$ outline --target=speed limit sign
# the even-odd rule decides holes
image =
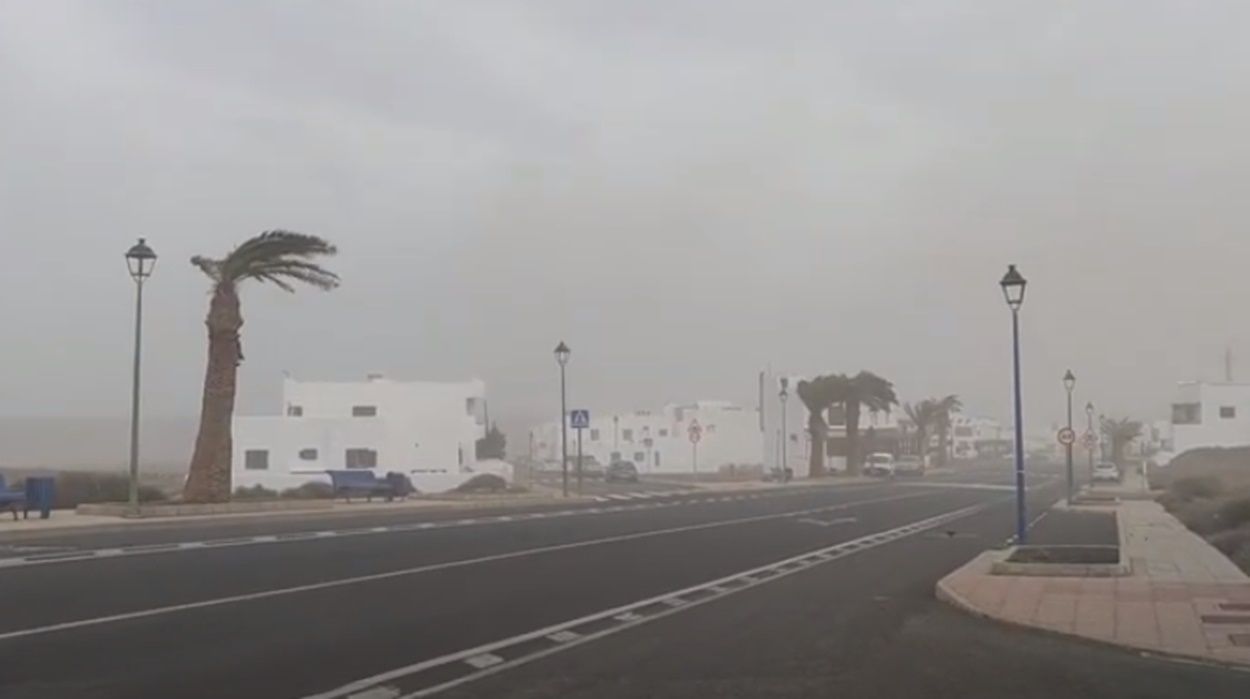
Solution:
[[[690,425],[688,429],[688,435],[690,443],[698,443],[701,439],[703,429],[695,419]]]
[[[1064,427],[1058,431],[1057,436],[1058,441],[1061,445],[1068,446],[1072,445],[1076,439],[1076,433],[1071,427]]]

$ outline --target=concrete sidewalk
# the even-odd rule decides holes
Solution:
[[[1138,650],[1214,662],[1250,665],[1250,579],[1219,552],[1152,501],[1129,501],[1115,505],[1122,558],[1132,564],[1129,576],[1102,578],[990,575],[991,564],[1006,557],[1006,550],[985,552],[938,582],[937,597],[974,614],[1014,624],[1067,634]]]

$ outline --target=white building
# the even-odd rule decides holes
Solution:
[[[1172,405],[1171,432],[1171,449],[1178,454],[1197,447],[1218,446],[1240,446],[1250,444],[1250,384],[1238,383],[1181,382],[1178,386],[1175,400]]]
[[[1009,447],[1014,438],[998,420],[956,413],[951,416],[950,444],[951,456],[956,459],[974,459],[981,457],[1001,455]]]
[[[679,473],[714,472],[731,464],[758,467],[763,459],[759,412],[753,408],[745,408],[723,401],[700,400],[689,404],[670,404],[659,410],[639,410],[621,413],[597,415],[592,412],[590,427],[582,432],[582,453],[603,465],[622,459],[633,461],[641,473]],[[558,468],[561,455],[560,423],[553,421],[534,428],[531,433],[534,458]],[[569,429],[568,434],[568,451],[571,463],[576,457],[576,431]],[[691,425],[698,425],[701,437],[696,446],[690,440]]]
[[[474,475],[476,441],[484,435],[484,384],[479,379],[458,383],[393,381],[373,374],[364,382],[303,382],[287,377],[283,383],[283,415],[236,417],[233,424],[233,482],[235,486],[260,485],[277,491],[312,481],[329,482],[326,470],[369,469],[382,476],[391,471],[407,474],[419,491],[434,492],[451,489]]]

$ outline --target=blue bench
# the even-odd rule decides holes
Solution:
[[[388,478],[378,478],[371,470],[361,469],[353,470],[330,470],[326,472],[331,478],[334,497],[343,496],[350,502],[351,495],[364,495],[369,502],[374,495],[384,495],[389,502],[396,496],[406,495],[401,486],[396,480]]]
[[[9,508],[13,515],[14,520],[18,520],[18,513],[19,505],[25,512],[26,498],[26,494],[25,489],[9,489],[2,473],[0,475],[0,508]]]

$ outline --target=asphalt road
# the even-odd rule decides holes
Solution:
[[[67,549],[124,548],[136,540],[188,547],[78,560],[45,560],[0,569],[0,697],[301,697],[492,696],[931,696],[1073,695],[1091,696],[1245,696],[1250,675],[1157,660],[1004,628],[947,610],[931,597],[936,578],[1011,535],[1014,519],[1008,474],[992,469],[931,481],[797,489],[549,508],[419,519],[414,513],[357,521],[354,533],[290,539],[276,537],[334,530],[315,520],[240,524],[72,535],[57,543]],[[1040,512],[1060,495],[1053,480],[1033,482],[1031,510]]]

